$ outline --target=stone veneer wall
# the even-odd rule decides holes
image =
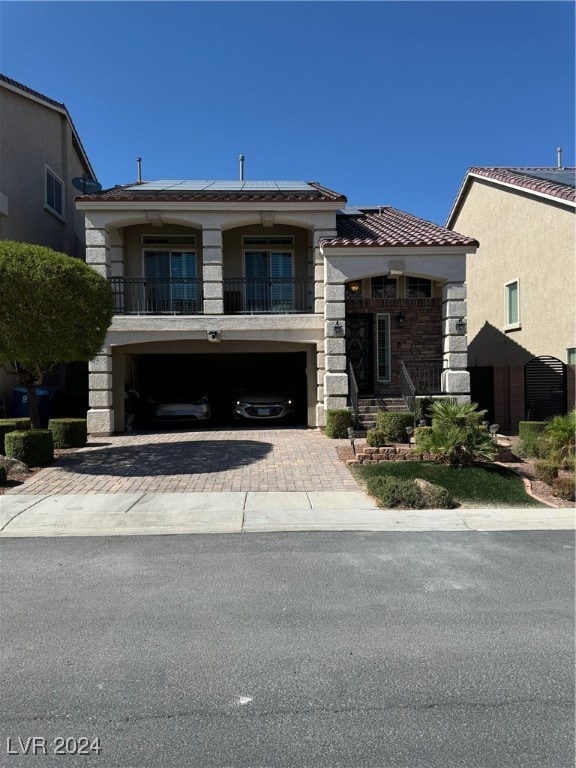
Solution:
[[[400,391],[399,360],[441,360],[443,356],[442,347],[442,302],[441,298],[419,299],[379,299],[362,298],[358,299],[346,299],[346,314],[390,314],[391,376],[391,382],[379,382],[376,378],[377,343],[376,320],[374,316],[373,343],[374,369],[374,394],[395,394]],[[399,326],[396,317],[401,312],[404,316],[403,325]]]

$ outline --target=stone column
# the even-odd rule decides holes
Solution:
[[[202,233],[203,250],[202,257],[203,296],[204,298],[203,307],[205,315],[220,315],[224,313],[223,289],[223,256],[222,233],[221,229],[203,228]]]
[[[86,263],[92,267],[98,273],[107,278],[111,277],[111,266],[110,237],[108,231],[104,228],[89,228],[89,223],[87,220],[86,237]]]
[[[470,374],[466,369],[468,365],[467,344],[467,338],[466,333],[459,332],[456,327],[458,322],[464,322],[466,315],[466,288],[465,283],[459,282],[444,284],[442,291],[443,356],[444,364],[444,370],[442,376],[442,387],[443,393],[451,395],[459,402],[470,402]]]
[[[325,346],[324,359],[325,372],[324,377],[324,412],[328,410],[347,408],[348,378],[346,371],[345,332],[345,277],[341,272],[326,261],[324,272],[324,342]]]
[[[312,255],[314,268],[314,310],[315,314],[324,314],[324,309],[325,273],[324,257],[320,247],[320,240],[332,238],[337,236],[336,230],[316,229],[313,232],[313,251]]]
[[[93,435],[111,435],[114,430],[114,418],[112,388],[112,356],[110,347],[104,347],[101,351],[89,364],[89,410],[87,416],[88,434]]]

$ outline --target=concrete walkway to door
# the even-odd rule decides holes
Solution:
[[[138,432],[107,438],[91,439],[88,447],[60,459],[56,464],[37,473],[22,485],[9,491],[9,495],[19,494],[34,495],[130,493],[283,492],[360,491],[347,468],[337,457],[336,446],[348,442],[327,439],[320,431],[303,428],[241,429],[204,430],[193,429],[163,432]]]

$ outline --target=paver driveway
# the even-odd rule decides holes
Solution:
[[[302,428],[240,429],[206,431],[174,431],[163,433],[138,433],[91,440],[88,447],[59,460],[57,464],[38,472],[23,485],[11,490],[9,494],[71,494],[149,492],[292,491],[358,491],[358,487],[345,465],[337,457],[336,446],[347,442],[331,440],[318,431]]]

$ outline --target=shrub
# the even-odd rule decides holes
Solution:
[[[571,501],[576,501],[575,484],[574,477],[561,477],[553,480],[552,485],[554,495],[564,500]]]
[[[447,489],[441,486],[432,484],[423,490],[426,503],[426,507],[430,508],[445,509],[455,508],[456,504],[453,498]]]
[[[13,419],[0,419],[0,453],[5,454],[5,435],[10,432],[28,430],[30,429],[30,418],[15,418]]]
[[[417,423],[422,419],[428,419],[428,413],[429,409],[434,402],[433,398],[427,397],[419,397],[415,399],[414,415],[415,423]]]
[[[534,466],[536,477],[543,482],[548,484],[552,484],[553,480],[558,477],[558,466],[555,462],[547,460],[543,460],[535,462]]]
[[[524,421],[519,423],[519,442],[518,451],[521,456],[537,458],[543,458],[544,454],[543,450],[540,444],[540,438],[547,422],[530,422]]]
[[[432,429],[429,425],[424,427],[417,427],[414,432],[413,436],[414,438],[414,445],[418,445],[422,439],[424,439],[425,435],[428,435]]]
[[[368,446],[374,447],[378,447],[385,446],[387,443],[386,435],[383,431],[376,429],[372,429],[367,432],[366,438],[366,442]]]
[[[406,427],[413,427],[414,423],[414,415],[410,412],[379,411],[376,416],[376,430],[381,432],[385,435],[385,439],[391,443],[406,443],[408,438],[406,431]]]
[[[54,447],[52,434],[50,430],[32,430],[30,431],[16,431],[8,433],[5,437],[6,451],[6,455],[19,460],[31,467],[40,466],[44,466],[51,463],[54,458]]]
[[[576,441],[576,410],[572,410],[570,413],[556,416],[546,423],[544,428],[540,434],[539,443],[546,457],[562,465],[574,458]]]
[[[454,398],[435,400],[428,410],[428,414],[432,421],[432,426],[443,427],[454,426],[463,428],[479,426],[486,412],[485,410],[479,411],[476,403],[460,403]]]
[[[48,429],[52,432],[54,443],[54,447],[59,449],[68,448],[84,447],[87,442],[87,423],[86,419],[68,418],[50,419],[48,423]]]
[[[425,508],[426,502],[422,491],[413,480],[399,478],[388,476],[369,477],[366,484],[368,492],[377,499],[382,506],[386,508],[396,508],[400,507],[412,509],[420,509]]]
[[[413,450],[416,453],[427,453],[437,457],[438,461],[454,467],[471,465],[479,461],[492,461],[497,451],[497,445],[488,432],[482,426],[457,426],[453,424],[445,426],[434,421],[432,427],[420,433]]]
[[[330,438],[348,438],[348,429],[352,423],[352,412],[346,409],[333,409],[327,411],[326,418],[326,436]]]

